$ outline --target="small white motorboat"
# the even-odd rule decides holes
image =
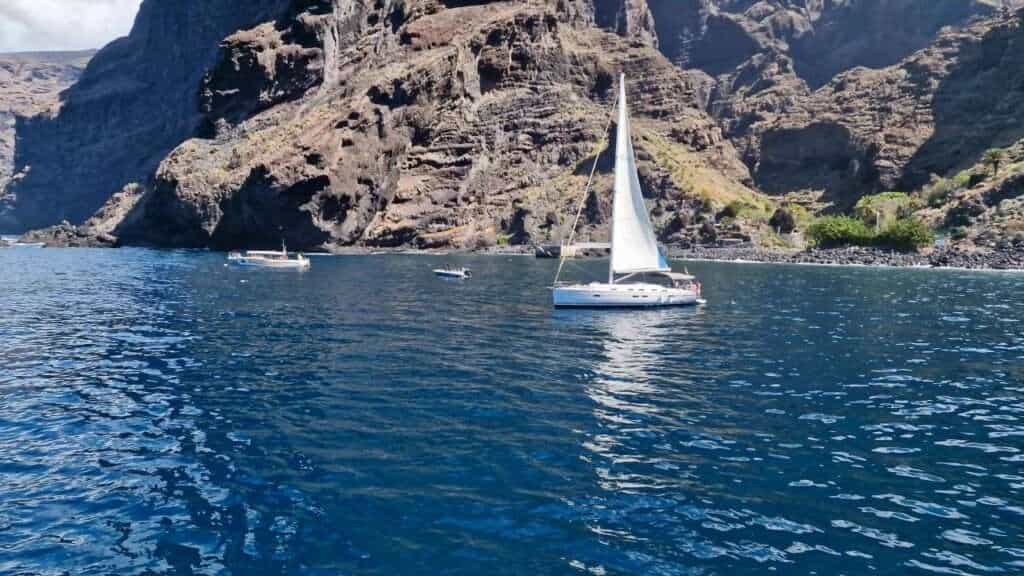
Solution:
[[[573,255],[563,250],[553,289],[553,303],[555,307],[586,308],[633,308],[701,305],[705,303],[701,296],[701,285],[693,276],[674,272],[660,251],[642,193],[631,136],[624,75],[621,75],[619,87],[615,175],[610,242],[610,260],[607,283],[596,282],[588,284],[562,284],[559,280],[565,261]],[[575,224],[566,246],[572,246]],[[584,195],[584,202],[589,195],[590,181]],[[582,202],[577,217],[577,225],[583,208]]]
[[[299,253],[292,257],[288,254],[286,246],[282,244],[282,251],[259,251],[233,252],[229,254],[228,259],[230,263],[242,266],[259,267],[279,269],[295,269],[302,270],[309,269],[311,265],[310,261],[304,254]]]
[[[45,242],[23,242],[22,237],[16,236],[4,235],[0,237],[0,246],[4,246],[16,248],[41,248],[45,247]]]
[[[472,273],[470,269],[466,268],[457,268],[445,267],[447,268],[433,270],[434,274],[439,277],[445,278],[462,279],[468,279],[472,278]]]

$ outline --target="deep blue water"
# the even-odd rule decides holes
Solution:
[[[0,574],[308,574],[312,575],[525,574],[1024,574],[1024,276],[1013,274],[690,263],[705,283],[707,308],[641,312],[553,312],[547,289],[555,263],[526,258],[393,256],[321,258],[308,273],[248,271],[224,267],[223,255],[185,252],[0,249]],[[472,265],[478,276],[468,283],[435,280],[429,269],[444,262]]]

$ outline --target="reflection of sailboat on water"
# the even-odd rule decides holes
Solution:
[[[586,386],[585,393],[593,404],[593,413],[597,426],[584,442],[583,447],[595,456],[594,471],[602,488],[611,492],[641,493],[646,490],[685,484],[689,479],[675,474],[662,474],[645,464],[672,465],[673,455],[652,449],[651,445],[662,442],[685,417],[678,412],[678,400],[689,398],[687,392],[679,387],[679,383],[666,379],[664,374],[665,356],[673,346],[672,334],[678,331],[680,317],[694,317],[678,310],[662,309],[628,313],[603,312],[563,312],[576,316],[601,334],[600,338],[603,348],[601,360],[593,366],[594,377]]]
[[[605,360],[596,366],[599,383],[606,393],[635,396],[635,402],[616,402],[616,408],[643,412],[643,398],[653,391],[651,370],[660,364],[659,353],[671,338],[668,328],[672,324],[673,314],[652,311],[639,314],[601,314],[595,325],[608,333],[604,341]]]
[[[648,414],[658,411],[647,403],[659,394],[656,383],[658,370],[665,366],[665,354],[679,351],[686,357],[696,345],[693,337],[700,332],[703,323],[699,311],[663,308],[638,311],[583,310],[569,309],[556,312],[556,320],[570,325],[574,334],[583,331],[593,334],[603,349],[602,360],[594,365],[594,380],[585,393],[602,408],[602,413],[614,420],[628,419],[628,414]],[[689,336],[684,339],[672,338],[681,331]]]
[[[553,298],[555,307],[656,307],[694,305],[702,302],[700,284],[691,275],[674,273],[660,252],[642,195],[631,137],[624,75],[620,77],[613,213],[611,228],[611,258],[608,282],[570,285],[560,284],[556,275]],[[559,277],[563,268],[559,265]],[[584,195],[585,201],[589,188]]]

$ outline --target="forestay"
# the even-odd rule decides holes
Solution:
[[[631,131],[625,85],[625,74],[620,78],[619,113],[617,132],[614,201],[611,245],[612,249],[610,275],[671,271],[660,252],[643,197],[636,166],[635,155],[631,138]]]

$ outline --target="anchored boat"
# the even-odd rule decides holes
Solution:
[[[279,269],[295,269],[302,270],[309,269],[311,265],[310,260],[300,252],[294,257],[290,256],[283,242],[281,251],[259,251],[233,252],[229,254],[228,259],[230,263],[242,266],[261,267]]]
[[[589,308],[682,306],[702,304],[700,284],[693,275],[674,273],[659,249],[642,194],[631,136],[624,74],[619,86],[615,176],[611,230],[611,254],[607,283],[565,284],[558,282],[567,257],[563,252],[553,290],[553,299],[555,307],[585,307]],[[576,227],[596,171],[597,163],[596,159],[567,245],[572,247]]]
[[[0,247],[27,248],[42,248],[47,245],[43,242],[25,242],[21,241],[21,237],[4,235],[5,236],[0,236]]]
[[[472,278],[472,273],[470,269],[466,268],[455,268],[445,267],[447,268],[435,269],[432,271],[436,276],[444,278],[463,279],[468,279]]]

